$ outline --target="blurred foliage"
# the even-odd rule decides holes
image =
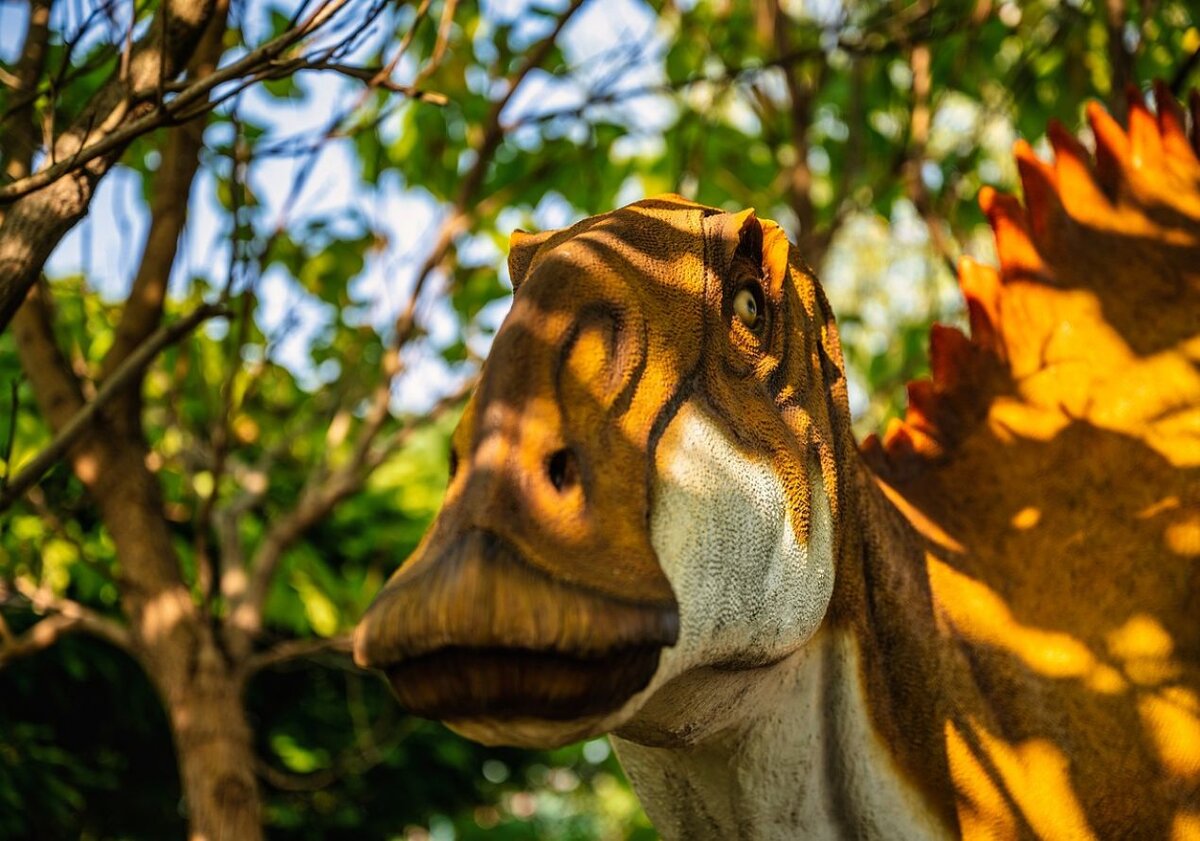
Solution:
[[[406,431],[365,484],[286,553],[268,599],[263,643],[347,634],[383,580],[415,546],[440,500],[453,410],[425,417],[423,411],[475,371],[508,301],[501,264],[512,229],[560,226],[651,193],[671,189],[720,207],[755,207],[808,247],[840,318],[861,429],[875,430],[902,408],[904,382],[924,373],[927,329],[932,320],[962,320],[949,263],[965,252],[987,259],[991,245],[974,199],[982,184],[1016,189],[1010,146],[1018,135],[1039,142],[1050,118],[1079,129],[1083,101],[1097,96],[1119,110],[1104,4],[1093,1],[787,3],[773,18],[769,2],[625,2],[603,50],[589,45],[600,12],[593,0],[563,35],[501,115],[504,132],[469,195],[463,192],[484,145],[494,104],[559,9],[460,2],[442,63],[421,83],[449,100],[443,107],[344,84],[323,100],[354,105],[330,131],[302,137],[290,116],[320,93],[312,73],[281,79],[211,116],[194,204],[216,216],[222,242],[175,282],[171,313],[185,313],[235,276],[232,323],[212,325],[162,354],[146,376],[143,425],[186,577],[196,582],[196,514],[210,498],[236,511],[236,536],[253,551],[271,524],[291,510],[316,465],[348,459],[403,299],[441,221],[459,212],[468,218],[437,265],[395,395],[393,429]],[[279,838],[654,838],[604,740],[546,753],[482,748],[399,711],[382,682],[355,670],[343,655],[319,654],[262,671],[246,689],[246,708],[256,734],[269,834]],[[137,662],[89,638],[71,638],[0,673],[0,838],[157,838],[182,834],[185,819],[166,721]],[[61,464],[0,523],[0,575],[28,580],[117,617],[121,565],[78,480]],[[1134,79],[1173,78],[1200,44],[1196,10],[1185,0],[1130,4],[1118,33]],[[114,334],[124,293],[74,275],[53,277],[57,334],[77,373],[94,377]],[[312,212],[280,198],[276,161],[312,162],[306,145],[321,140],[348,163],[344,205]],[[0,418],[8,415],[8,384],[18,383],[13,452],[5,476],[33,457],[50,439],[19,369],[11,330],[0,337]],[[70,50],[65,84],[50,111],[64,125],[113,67],[112,41],[98,37]],[[233,50],[281,28],[290,5],[250,2],[226,38]],[[405,4],[392,10],[358,57],[365,66],[384,65],[417,13]],[[154,190],[162,133],[136,141],[122,159],[146,198]],[[435,50],[440,2],[434,2],[397,72],[412,77]],[[914,51],[927,47],[929,94],[922,103],[914,92]],[[422,217],[386,220],[371,202],[394,208],[397,194],[412,200]],[[16,634],[39,617],[8,604],[4,614]],[[914,138],[914,111],[924,108],[929,131]],[[423,231],[399,249],[395,225]],[[214,479],[213,452],[227,449],[228,466]],[[60,37],[49,60],[57,68],[69,52]]]

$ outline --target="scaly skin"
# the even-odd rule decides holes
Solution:
[[[1094,107],[1097,163],[1060,127],[1052,127],[1053,166],[1017,147],[1027,206],[987,190],[980,197],[997,236],[998,271],[964,260],[960,271],[972,336],[938,326],[931,337],[932,381],[912,384],[907,418],[859,448],[851,432],[837,328],[817,281],[775,223],[662,195],[558,231],[514,235],[510,260],[516,298],[452,444],[458,466],[437,521],[364,618],[355,644],[358,662],[385,669],[408,706],[484,742],[548,746],[609,732],[655,825],[667,837],[1200,838],[1200,166],[1171,96],[1160,89],[1158,115],[1134,103],[1127,132]]]

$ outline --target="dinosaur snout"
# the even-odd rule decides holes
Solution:
[[[661,648],[675,641],[679,617],[673,609],[614,600],[559,581],[530,566],[519,550],[490,531],[470,529],[441,546],[425,546],[382,591],[360,625],[354,650],[358,663],[383,669],[400,700],[414,713],[443,719],[524,717],[561,720],[610,711],[646,685],[656,670]]]
[[[648,684],[657,669],[661,651],[679,637],[679,615],[673,591],[660,566],[647,529],[646,452],[604,420],[630,379],[619,323],[610,314],[599,313],[570,325],[532,354],[527,341],[519,358],[507,355],[506,343],[498,340],[488,369],[453,438],[450,481],[443,507],[418,549],[382,590],[358,627],[354,653],[359,664],[384,670],[401,702],[418,714],[450,721],[524,719],[567,721],[611,713]]]

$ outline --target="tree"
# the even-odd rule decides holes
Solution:
[[[667,188],[780,219],[824,276],[843,322],[864,427],[895,414],[904,382],[921,371],[929,321],[954,315],[948,266],[964,251],[987,257],[974,195],[982,183],[1013,186],[1007,149],[1015,133],[1037,139],[1052,116],[1075,129],[1086,97],[1123,103],[1125,81],[1165,77],[1180,91],[1195,76],[1200,37],[1190,5],[848,2],[814,15],[773,0],[612,6],[571,2],[511,16],[466,0],[401,4],[348,0],[233,6],[222,0],[85,4],[83,16],[56,0],[29,0],[11,50],[0,40],[0,323],[1,417],[0,656],[11,727],[0,727],[0,790],[15,799],[0,835],[157,835],[183,811],[195,837],[259,837],[265,822],[276,834],[381,836],[409,824],[478,831],[574,836],[648,831],[601,745],[548,755],[485,751],[393,711],[383,685],[353,670],[345,655],[347,633],[385,576],[414,546],[441,493],[447,434],[507,299],[498,266],[512,228],[556,225]],[[78,221],[107,240],[100,253],[140,253],[135,268],[114,282],[46,262]],[[117,178],[134,187],[144,239],[95,208]],[[886,319],[901,321],[902,348],[880,345]],[[77,727],[78,702],[64,687],[89,699],[96,720]],[[122,791],[125,812],[94,802],[104,792]]]

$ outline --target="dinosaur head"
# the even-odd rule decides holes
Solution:
[[[731,214],[666,195],[585,220],[564,231],[514,235],[509,262],[516,295],[452,442],[450,481],[443,508],[413,555],[383,588],[357,630],[356,661],[385,671],[403,704],[483,742],[556,745],[623,726],[652,740],[660,730],[696,730],[719,698],[688,695],[689,675],[766,667],[795,653],[820,625],[833,589],[837,451],[850,441],[838,345],[821,292],[778,226],[747,211]],[[694,712],[681,718],[663,712],[668,696]]]

